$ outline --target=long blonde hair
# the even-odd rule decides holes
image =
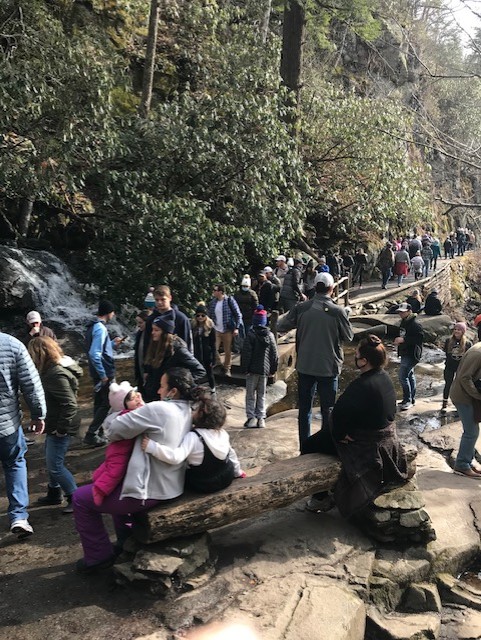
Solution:
[[[63,351],[57,342],[52,338],[45,336],[40,336],[32,339],[28,344],[28,351],[40,374],[42,374],[52,366],[59,364],[64,355]]]
[[[174,335],[162,331],[159,341],[153,341],[151,337],[148,347],[145,359],[144,364],[150,365],[155,368],[159,367],[165,358],[171,356],[173,352],[173,345],[175,337]]]
[[[214,324],[212,320],[209,316],[206,316],[205,322],[200,323],[194,316],[191,320],[191,326],[195,333],[200,326],[203,330],[203,335],[208,336],[214,328]]]

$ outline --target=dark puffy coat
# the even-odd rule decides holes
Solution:
[[[79,385],[78,379],[82,374],[82,369],[75,363],[71,363],[68,367],[57,364],[50,367],[41,375],[41,381],[44,389],[47,407],[47,413],[45,423],[46,434],[50,434],[54,431],[60,434],[76,435],[80,426],[80,415],[77,402],[77,393]]]
[[[144,392],[143,396],[146,402],[150,402],[155,400],[159,400],[158,391],[162,375],[169,369],[175,367],[180,367],[188,369],[196,382],[203,378],[207,374],[201,363],[195,358],[181,339],[175,336],[172,347],[173,351],[171,355],[165,356],[159,367],[153,367],[152,365],[144,363],[144,369],[147,376],[144,386]]]
[[[235,299],[242,315],[243,322],[245,327],[250,327],[252,323],[252,317],[255,310],[258,304],[258,297],[256,293],[251,289],[244,291],[240,288],[234,295],[234,299]]]
[[[425,302],[424,311],[425,314],[431,316],[440,315],[442,312],[442,303],[435,292],[431,292],[426,298]]]
[[[259,300],[259,304],[263,305],[264,309],[269,312],[273,309],[277,308],[276,294],[278,294],[278,288],[269,281],[267,279],[257,291],[258,296]]]
[[[213,366],[215,363],[216,341],[214,328],[213,327],[207,335],[204,331],[200,334],[194,327],[193,334],[194,356],[204,367]]]
[[[398,356],[409,356],[415,358],[418,362],[420,359],[422,354],[423,338],[423,329],[421,324],[415,319],[418,317],[413,313],[406,318],[401,320],[400,327],[400,335],[404,338],[404,342],[398,345]]]
[[[278,364],[278,355],[276,341],[271,331],[266,327],[258,326],[254,326],[248,333],[242,347],[241,356],[241,371],[245,373],[249,373],[268,376],[272,375],[276,372]]]

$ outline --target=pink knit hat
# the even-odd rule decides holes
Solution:
[[[457,330],[455,329],[462,331],[463,335],[466,332],[467,328],[467,327],[466,323],[462,322],[456,322],[454,326],[454,330]]]

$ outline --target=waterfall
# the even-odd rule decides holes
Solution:
[[[40,313],[47,326],[51,324],[68,332],[73,332],[84,335],[87,322],[92,319],[96,312],[96,307],[87,304],[83,297],[85,292],[63,261],[50,252],[24,249],[20,250],[4,246],[0,246],[0,269],[1,277],[0,288],[1,306],[5,309],[26,314],[30,310],[35,309]],[[113,335],[125,335],[130,332],[117,321],[108,324]]]

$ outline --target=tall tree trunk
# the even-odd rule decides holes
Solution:
[[[265,0],[266,5],[262,17],[260,27],[260,35],[262,44],[265,44],[267,40],[269,29],[269,24],[272,4],[272,0]]]
[[[295,107],[299,105],[301,82],[302,58],[305,23],[305,8],[303,0],[285,0],[284,10],[283,35],[280,72],[283,83],[292,92]]]
[[[154,71],[159,18],[160,16],[160,0],[151,0],[147,44],[144,69],[141,102],[139,108],[139,115],[144,118],[148,117],[151,106]]]
[[[18,223],[17,225],[18,231],[21,237],[26,237],[28,232],[31,216],[32,215],[34,200],[27,198],[23,198],[20,202],[18,216]]]

